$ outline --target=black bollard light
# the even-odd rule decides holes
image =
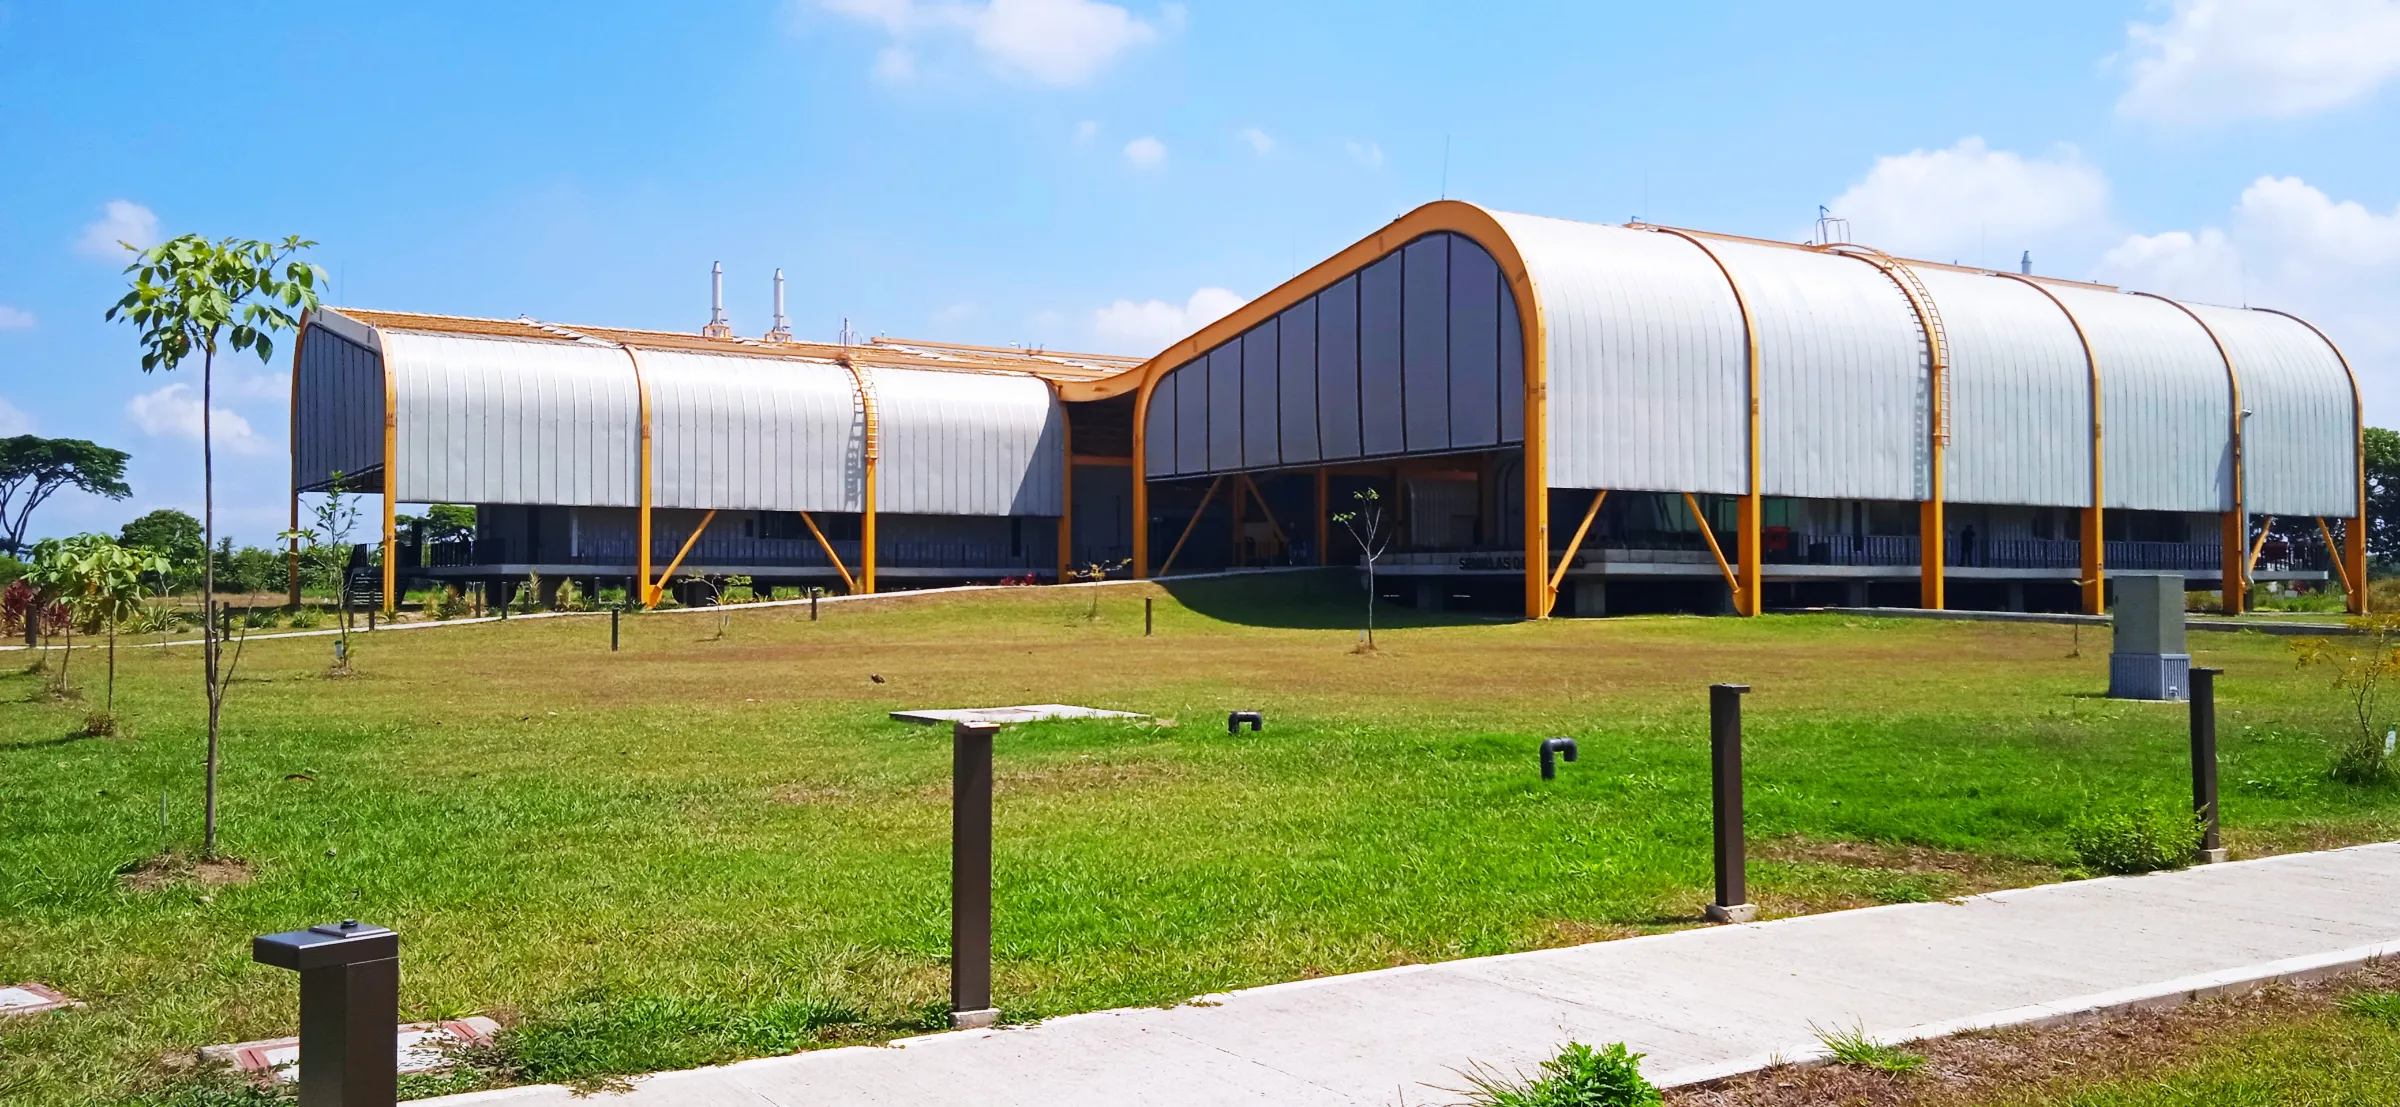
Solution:
[[[611,651],[618,652],[620,645],[620,618],[622,611],[622,606],[610,609]]]
[[[2214,679],[2223,670],[2210,668],[2192,668],[2189,673],[2191,763],[2194,811],[2201,828],[2201,837],[2195,859],[2200,864],[2226,861],[2229,853],[2221,845],[2215,708],[2213,694]]]
[[[376,608],[370,607],[368,611],[367,626],[367,631],[372,632],[377,629],[377,616],[378,612]]]
[[[1714,922],[1747,923],[1756,917],[1756,907],[1747,901],[1745,869],[1741,697],[1750,690],[1747,685],[1719,684],[1710,687],[1710,726],[1716,899],[1705,907],[1705,916]]]
[[[951,964],[952,1027],[977,1028],[995,1025],[998,1015],[991,998],[993,740],[999,727],[976,718],[956,722],[953,734],[953,795]]]
[[[399,968],[396,933],[384,928],[346,919],[340,923],[256,937],[253,941],[254,961],[300,972],[299,1099],[300,1107],[389,1107],[397,1101],[397,1041]]]
[[[810,621],[818,621],[818,605],[819,595],[816,591],[812,590],[809,595],[810,607]]]
[[[1144,597],[1144,611],[1145,615],[1144,632],[1145,636],[1152,636],[1153,630],[1153,597]]]
[[[1256,711],[1237,711],[1229,713],[1228,722],[1228,734],[1239,734],[1242,724],[1248,723],[1254,733],[1263,729],[1263,715]]]
[[[1556,775],[1555,759],[1562,754],[1565,761],[1572,763],[1577,760],[1578,750],[1575,740],[1564,735],[1545,739],[1539,747],[1540,770],[1542,780],[1554,780]]]

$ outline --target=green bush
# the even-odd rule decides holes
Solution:
[[[1656,1107],[1662,1103],[1662,1095],[1639,1071],[1638,1062],[1644,1055],[1630,1052],[1622,1042],[1597,1050],[1581,1043],[1569,1042],[1554,1059],[1541,1063],[1541,1076],[1532,1080],[1501,1080],[1482,1073],[1471,1074],[1470,1102],[1488,1107]]]
[[[323,623],[323,611],[315,605],[304,605],[290,616],[287,625],[295,629],[314,629]]]
[[[2192,811],[2176,809],[2173,805],[2088,810],[2068,826],[2069,846],[2083,867],[2103,874],[2124,875],[2183,867],[2191,861],[2200,841],[2201,827]]]

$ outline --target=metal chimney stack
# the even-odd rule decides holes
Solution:
[[[765,336],[766,340],[774,342],[790,342],[792,337],[785,311],[785,287],[783,271],[778,267],[774,272],[773,291],[773,327]]]
[[[731,338],[732,332],[723,305],[723,286],[721,262],[712,263],[712,305],[710,321],[701,331],[702,336],[713,338]]]
[[[2022,254],[2020,265],[2020,275],[2031,275],[2032,269],[2029,249]]]

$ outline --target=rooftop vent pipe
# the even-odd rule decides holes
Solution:
[[[790,342],[792,337],[785,311],[785,289],[783,271],[778,267],[774,272],[773,289],[773,308],[774,322],[772,327],[765,337],[768,341],[779,342]]]
[[[700,333],[705,337],[716,338],[730,338],[732,334],[723,305],[722,272],[721,262],[712,263],[712,303],[710,320]]]
[[[2031,275],[2032,269],[2030,258],[2030,251],[2028,250],[2022,254],[2020,265],[2020,275]]]

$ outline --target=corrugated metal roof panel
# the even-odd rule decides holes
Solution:
[[[395,331],[383,332],[383,349],[396,392],[398,453],[396,478],[399,498],[407,502],[637,506],[639,402],[632,365],[622,350],[591,344]]]
[[[1672,235],[1495,211],[1530,270],[1546,327],[1549,481],[1556,487],[1740,493],[1747,490],[1747,347],[1738,308],[1724,275],[1700,249]],[[1516,334],[1503,335],[1503,373],[1522,391]],[[1503,420],[1516,432],[1523,418],[1519,397],[1504,397]]]
[[[1922,500],[1928,493],[1930,378],[1926,342],[1915,312],[1895,281],[1865,260],[1710,237],[1707,245],[1731,270],[1751,310],[1760,346],[1761,482],[1766,495],[1899,501]]]
[[[2039,290],[2009,278],[1925,267],[1914,270],[1934,301],[1947,333],[1951,382],[1951,435],[1945,455],[1945,498],[1953,503],[2086,507],[2091,499],[2091,376],[2083,347],[2068,317]]]
[[[850,373],[836,364],[731,357],[676,351],[645,350],[638,353],[651,399],[653,499],[654,507],[853,512],[863,510],[863,414]]]
[[[881,447],[876,502],[880,512],[946,515],[1059,515],[1063,509],[1064,417],[1050,386],[1031,377],[993,374],[959,374],[879,366],[868,371],[877,401]]]
[[[2053,284],[2050,288],[2073,313],[2092,345],[2102,388],[2103,492],[2107,508],[2196,512],[2231,510],[2230,386],[2223,359],[2205,331],[2174,304],[2141,296]]]
[[[2312,330],[2294,319],[2268,312],[2193,304],[2189,306],[2223,344],[2237,371],[2243,407],[2250,413],[2243,430],[2243,498],[2250,513],[2291,516],[2349,517],[2357,512],[2355,413],[2350,379],[2336,352]]]

